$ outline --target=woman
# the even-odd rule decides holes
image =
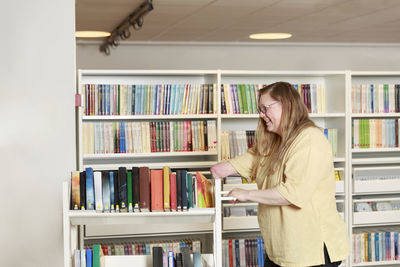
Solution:
[[[296,90],[291,84],[284,82],[278,82],[262,88],[259,92],[258,104],[260,117],[257,130],[257,138],[255,146],[246,153],[231,160],[214,165],[210,170],[215,178],[222,178],[232,174],[238,173],[243,177],[256,180],[258,190],[251,190],[233,189],[228,196],[236,197],[238,201],[251,201],[259,203],[258,212],[258,220],[267,253],[264,266],[338,266],[349,254],[349,240],[345,224],[336,209],[335,194],[335,185],[332,150],[331,146],[320,129],[309,118],[307,109]]]

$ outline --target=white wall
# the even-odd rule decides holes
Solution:
[[[0,188],[0,265],[5,267],[34,266],[46,267],[63,266],[62,197],[62,181],[70,178],[70,171],[75,168],[74,98],[75,86],[75,57],[74,20],[75,2],[70,0],[55,0],[51,1],[41,0],[30,1],[26,0],[12,0],[2,4],[0,10],[1,39],[0,48],[0,176],[1,183]]]
[[[156,43],[133,43],[122,45],[115,49],[111,49],[111,56],[106,56],[98,51],[98,44],[80,42],[77,46],[77,68],[86,69],[212,69],[269,70],[400,70],[400,45],[376,44],[283,44],[264,45],[236,44],[231,45],[225,44],[216,45],[211,43],[203,45],[198,44]]]

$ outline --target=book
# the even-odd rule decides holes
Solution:
[[[152,249],[153,267],[163,267],[163,248],[158,246],[156,246],[152,248]]]
[[[86,172],[84,171],[82,172],[80,172],[80,206],[81,210],[85,210],[86,204]]]
[[[187,179],[187,171],[185,170],[178,170],[179,173],[180,171],[181,185],[182,203],[182,209],[183,211],[187,211],[188,209],[188,196]]]
[[[129,212],[133,212],[133,192],[132,177],[132,173],[131,171],[127,171],[126,173],[127,177],[127,202],[128,210]]]
[[[171,210],[173,211],[177,211],[177,195],[176,178],[176,173],[170,173],[170,200]]]
[[[169,167],[163,167],[163,201],[164,211],[169,211],[171,210],[170,199],[170,171]]]
[[[77,210],[79,210],[81,205],[81,201],[80,186],[80,175],[79,171],[72,171],[71,174],[71,201],[72,201],[70,209]]]
[[[98,211],[102,212],[103,211],[102,186],[102,173],[98,171],[95,171],[94,174],[94,183],[95,201],[95,210]]]
[[[150,196],[151,194],[151,211],[153,212],[160,211],[164,211],[163,206],[163,171],[161,170],[151,170],[150,172],[150,176],[151,182],[150,180],[151,191]]]
[[[149,168],[147,167],[140,167],[139,170],[139,176],[140,196],[140,209],[142,212],[146,212],[150,211],[150,179]]]
[[[182,257],[182,263],[183,267],[193,267],[193,266],[190,256],[190,248],[187,246],[183,246],[185,247],[181,247]]]
[[[135,212],[140,210],[140,195],[139,172],[139,168],[137,167],[132,167],[132,184],[133,190],[132,188],[133,196],[133,207]]]
[[[111,210],[111,203],[110,184],[109,172],[105,171],[103,172],[102,173],[102,192],[103,206],[103,210],[106,212],[110,212]]]
[[[198,207],[201,208],[209,208],[213,207],[212,190],[212,185],[210,181],[202,174],[200,172],[196,172],[197,184]]]
[[[128,201],[127,197],[127,172],[125,167],[119,167],[118,172],[118,183],[119,189],[118,187],[119,204],[119,208],[121,212],[127,212],[128,207],[127,206]]]
[[[86,199],[87,203],[86,204],[87,210],[94,210],[95,208],[95,203],[94,186],[94,182],[93,169],[91,168],[86,168]]]

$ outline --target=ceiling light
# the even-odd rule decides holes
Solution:
[[[111,36],[109,32],[99,31],[76,31],[75,36],[78,38],[95,38]]]
[[[251,34],[249,37],[249,38],[254,39],[286,39],[292,37],[292,34],[288,33],[259,33],[257,34]]]

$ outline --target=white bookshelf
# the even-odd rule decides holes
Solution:
[[[187,168],[195,167],[204,169],[212,166],[221,160],[221,130],[256,130],[259,114],[222,114],[220,105],[221,101],[221,84],[267,84],[278,81],[285,81],[298,84],[313,83],[325,85],[326,91],[326,113],[311,113],[310,117],[319,126],[323,128],[338,128],[338,152],[334,160],[334,168],[344,170],[344,181],[336,182],[337,200],[343,204],[344,208],[343,216],[351,236],[354,228],[377,226],[392,226],[400,223],[400,218],[396,214],[386,215],[366,214],[362,215],[353,213],[353,204],[357,199],[352,199],[375,194],[397,194],[398,188],[394,181],[376,184],[372,183],[355,184],[352,179],[353,168],[366,167],[377,167],[400,166],[399,148],[361,149],[352,149],[352,119],[365,118],[400,118],[400,113],[361,113],[352,114],[351,92],[353,84],[384,83],[400,83],[400,72],[364,72],[342,71],[251,71],[229,70],[78,70],[78,88],[87,83],[120,84],[175,84],[194,83],[199,84],[212,83],[217,85],[217,95],[215,101],[217,108],[217,114],[177,115],[146,115],[124,116],[84,116],[79,107],[77,112],[78,160],[78,170],[90,166],[100,170],[114,169],[121,166],[131,167],[136,166],[148,166],[152,168],[161,168],[165,166]],[[82,150],[82,123],[94,122],[125,121],[156,121],[159,120],[215,120],[217,125],[217,152],[168,152],[135,154],[83,155]],[[200,216],[199,220],[207,220],[209,225],[200,231],[214,231],[214,255],[221,248],[222,244],[217,237],[224,231],[236,232],[257,231],[255,227],[239,227],[247,224],[255,226],[254,218],[234,218],[226,219],[221,217],[222,204],[216,202],[217,206],[212,214],[193,215],[188,214],[173,216],[172,221],[192,216]],[[68,213],[66,218],[80,223],[101,222],[92,225],[93,228],[99,227],[97,232],[101,231],[102,215],[91,215],[87,218],[73,213]],[[110,214],[105,217],[106,221],[111,220],[117,223],[124,220],[130,224],[130,220],[134,220],[135,215],[124,218],[114,217]],[[346,262],[346,266],[354,266],[385,265],[385,262],[361,263],[354,264],[350,257]],[[234,185],[224,185],[223,190],[231,190]],[[163,234],[174,234],[174,229],[170,229]],[[141,217],[143,222],[155,215]],[[240,222],[246,219],[254,222]],[[213,260],[219,261],[218,254]],[[390,261],[388,265],[394,264]],[[254,188],[254,184],[249,187]],[[215,223],[220,220],[220,224]]]
[[[400,148],[372,148],[358,149],[350,148],[351,171],[352,179],[348,184],[350,193],[349,198],[351,203],[363,202],[384,201],[396,200],[400,195],[399,180],[383,179],[368,179],[368,177],[377,176],[387,173],[395,173],[399,170],[400,162],[399,154]],[[353,206],[350,211],[352,216],[349,217],[351,222],[350,234],[352,235],[354,230],[360,230],[373,231],[385,229],[389,229],[400,224],[400,211],[381,211],[355,212]],[[351,71],[351,81],[352,85],[371,84],[400,84],[400,72],[392,71],[365,71],[361,72],[355,71]],[[400,113],[352,113],[353,107],[351,101],[347,112],[351,114],[351,120],[356,119],[395,119],[400,118]],[[400,261],[379,261],[354,263],[352,259],[351,266],[398,266]],[[348,92],[351,100],[351,92]],[[364,179],[356,179],[356,178],[364,177]],[[348,128],[351,129],[351,124]]]

